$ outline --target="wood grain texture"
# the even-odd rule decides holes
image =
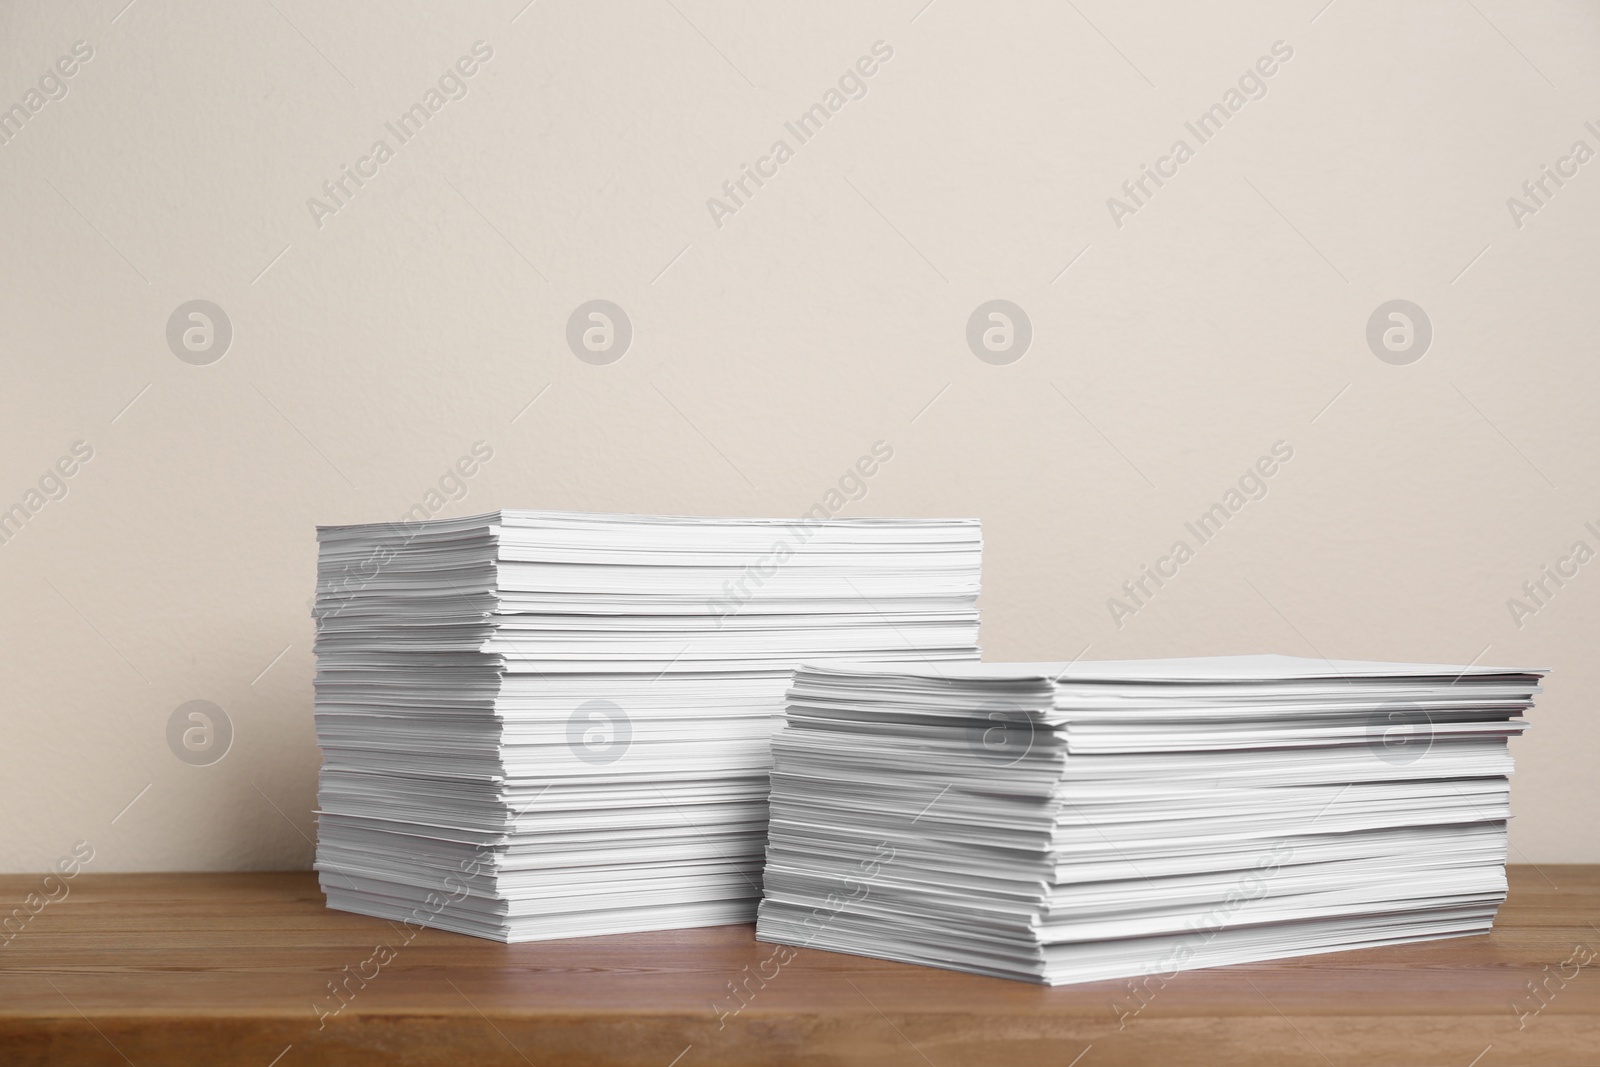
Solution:
[[[1121,1024],[1112,1004],[1137,1005],[1124,980],[1051,989],[805,949],[755,990],[738,1013],[728,984],[774,954],[743,926],[507,946],[436,931],[407,932],[380,920],[327,911],[312,873],[79,875],[66,899],[43,908],[0,952],[0,1064],[271,1065],[423,1065],[622,1064],[655,1067],[741,1064],[1050,1065],[1054,1067],[1195,1063],[1387,1067],[1600,1064],[1600,866],[1512,867],[1512,895],[1490,936],[1193,972],[1172,978]],[[320,1025],[316,1005],[337,1005],[327,988],[348,967],[375,975]],[[0,901],[7,912],[42,885],[40,877],[0,877]],[[396,952],[381,968],[367,962],[382,943]],[[1518,1018],[1538,1006],[1528,982],[1545,982],[1544,1007]],[[1572,973],[1578,945],[1595,958]]]

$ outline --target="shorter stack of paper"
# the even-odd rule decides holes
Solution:
[[[1192,968],[1486,932],[1504,895],[1511,737],[1520,733],[1543,671],[1528,669],[1250,657],[1056,664],[808,664],[795,673],[785,728],[775,740],[769,839],[758,939],[1052,984],[1171,973]]]

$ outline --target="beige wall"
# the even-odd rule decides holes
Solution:
[[[1579,4],[1333,2],[1190,4],[824,4],[498,2],[458,5],[191,4],[113,1],[0,7],[0,105],[21,102],[81,40],[93,53],[0,151],[0,334],[6,361],[0,506],[43,504],[0,550],[5,723],[0,870],[40,870],[88,840],[97,870],[305,866],[311,861],[316,750],[311,719],[313,523],[392,519],[421,501],[478,441],[493,452],[441,515],[507,506],[795,516],[820,499],[876,440],[895,452],[848,514],[979,515],[986,524],[984,646],[991,659],[1252,652],[1545,665],[1556,670],[1516,753],[1514,861],[1600,861],[1595,830],[1600,561],[1587,564],[1536,611],[1514,620],[1507,599],[1579,540],[1600,551],[1596,344],[1600,159],[1517,219],[1506,201],[1580,140],[1600,151],[1600,20]],[[1294,456],[1136,612],[1114,621],[1106,602],[1176,540],[1279,440]],[[623,359],[595,366],[568,350],[568,316],[597,297],[624,308],[634,333]],[[168,718],[192,699],[222,707],[235,734],[224,759],[193,767],[168,748]],[[1032,345],[1009,366],[980,361],[965,338],[973,309],[998,297],[1026,311]],[[1434,335],[1421,360],[1395,366],[1368,348],[1367,319],[1394,298],[1423,308]],[[168,317],[191,299],[214,301],[233,329],[223,358],[196,366],[168,346]],[[880,40],[894,52],[807,144],[785,129]],[[407,144],[385,129],[481,40],[493,53]],[[1293,52],[1204,145],[1186,128],[1280,40]],[[781,138],[793,154],[730,215],[706,203]],[[1131,214],[1106,203],[1181,138],[1194,153]],[[383,137],[394,154],[334,212],[307,205]],[[65,497],[29,494],[63,456]]]

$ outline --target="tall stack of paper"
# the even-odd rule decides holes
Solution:
[[[785,728],[775,740],[771,827],[759,939],[1054,984],[1172,972],[1198,967],[1484,932],[1504,899],[1511,737],[1520,733],[1543,671],[1529,669],[1254,657],[1057,664],[808,664],[796,672]]]
[[[914,659],[934,663],[975,659],[981,534],[976,520],[752,520],[503,511],[467,519],[319,528],[316,719],[322,751],[317,865],[330,907],[513,941],[747,921],[759,897],[772,733],[780,722],[791,669],[800,659]]]

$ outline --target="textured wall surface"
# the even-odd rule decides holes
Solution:
[[[419,4],[112,0],[0,6],[0,352],[4,741],[0,870],[41,871],[89,841],[96,870],[296,867],[311,862],[317,754],[311,717],[313,524],[523,508],[794,516],[821,502],[842,514],[979,515],[987,528],[983,642],[990,659],[1100,658],[1245,652],[1548,666],[1555,670],[1517,754],[1512,861],[1598,861],[1595,692],[1600,683],[1600,424],[1595,417],[1600,176],[1600,19],[1590,5],[1499,1],[982,4],[959,0],[781,6],[681,1]],[[881,440],[894,456],[860,484],[847,471]],[[1220,503],[1216,530],[1188,526]]]

